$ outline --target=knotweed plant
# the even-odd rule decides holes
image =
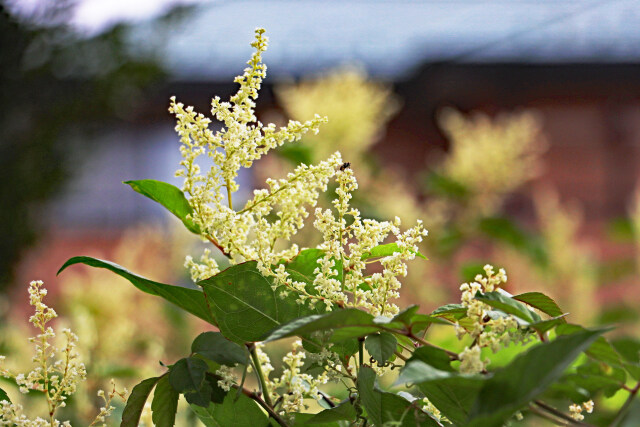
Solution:
[[[43,394],[47,405],[47,412],[43,417],[29,418],[23,411],[22,405],[12,403],[5,391],[0,391],[0,425],[27,427],[45,427],[72,426],[69,422],[56,419],[58,409],[65,407],[68,399],[77,391],[78,385],[86,379],[86,370],[76,349],[79,337],[67,328],[61,330],[63,336],[62,345],[55,345],[56,334],[50,322],[58,316],[54,309],[46,305],[43,301],[48,292],[42,281],[32,281],[28,287],[30,304],[36,311],[28,321],[37,329],[38,334],[28,339],[34,346],[33,369],[26,373],[16,373],[0,365],[0,375],[14,381],[21,393],[26,394],[32,391]],[[112,391],[108,393],[100,390],[97,395],[104,401],[104,405],[90,426],[103,425],[115,408],[111,403],[116,396],[126,400],[126,391],[118,392],[112,380]],[[0,360],[4,365],[5,357],[1,356]]]
[[[133,390],[123,412],[121,426],[137,426],[150,395],[153,422],[159,426],[173,426],[179,399],[184,398],[199,419],[207,426],[257,425],[303,426],[317,424],[333,426],[440,426],[445,425],[498,426],[536,415],[564,425],[582,423],[576,404],[588,412],[594,407],[590,400],[602,393],[628,392],[629,399],[613,422],[624,419],[639,388],[640,364],[632,352],[619,352],[602,337],[606,329],[587,329],[567,323],[566,315],[550,297],[536,291],[513,296],[501,288],[507,280],[506,271],[487,265],[484,274],[461,286],[461,303],[446,305],[424,315],[416,304],[401,308],[396,304],[409,261],[424,257],[417,246],[427,234],[421,222],[404,229],[398,216],[386,222],[364,218],[350,202],[358,186],[354,171],[359,167],[336,152],[317,164],[301,164],[283,178],[269,180],[244,203],[238,197],[238,174],[277,146],[298,141],[305,133],[320,131],[326,119],[317,115],[304,122],[292,121],[280,129],[257,121],[255,104],[266,70],[261,57],[268,45],[263,29],[257,29],[253,45],[255,50],[243,74],[234,80],[240,87],[228,102],[213,98],[212,116],[223,125],[217,132],[209,127],[212,120],[172,98],[169,111],[176,116],[182,159],[177,175],[184,178],[182,189],[156,180],[127,181],[133,189],[166,207],[190,230],[212,246],[197,261],[188,256],[185,262],[196,285],[190,288],[150,281],[113,263],[89,257],[72,257],[60,270],[78,262],[109,270],[123,277],[143,292],[161,297],[210,324],[213,329],[194,338],[190,354],[170,364],[162,375],[143,380]],[[310,216],[322,243],[312,248],[300,248],[291,242]],[[295,336],[280,364],[271,360],[268,343]],[[447,349],[430,341],[430,332],[439,328],[462,342]],[[492,367],[489,353],[499,353],[508,345],[518,354],[501,367]],[[315,207],[321,193],[330,191],[333,204],[327,209]],[[221,269],[221,258],[231,267]]]

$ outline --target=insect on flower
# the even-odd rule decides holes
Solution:
[[[344,171],[345,169],[349,168],[351,164],[349,163],[351,162],[346,162],[342,164],[339,169],[340,171]]]

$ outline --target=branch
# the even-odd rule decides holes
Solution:
[[[592,425],[574,419],[570,416],[543,402],[539,400],[534,400],[534,403],[543,409],[557,417],[568,422],[568,425],[577,425],[587,427],[596,427]]]
[[[610,425],[612,427],[617,426],[623,420],[631,405],[635,397],[640,389],[640,382],[638,382],[634,388],[630,390],[628,390],[630,394],[627,399],[623,405]]]
[[[238,388],[243,394],[257,402],[260,406],[266,410],[270,417],[274,419],[280,426],[285,427],[289,427],[287,423],[272,409],[270,405],[269,405],[256,393],[243,388],[242,389]],[[235,389],[238,386],[234,386]]]

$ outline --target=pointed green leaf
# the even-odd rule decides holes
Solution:
[[[0,388],[0,401],[4,401],[5,400],[11,403],[11,401],[8,395],[4,390]]]
[[[476,294],[475,298],[492,307],[502,311],[505,313],[513,315],[529,323],[534,323],[541,320],[539,315],[528,308],[522,303],[513,299],[505,294],[495,291],[497,292],[489,292],[482,294],[480,293]]]
[[[217,325],[215,318],[209,309],[203,293],[201,291],[178,286],[174,286],[152,281],[141,276],[137,275],[114,263],[86,256],[77,256],[69,259],[60,269],[57,274],[59,274],[69,266],[79,263],[98,268],[105,268],[126,279],[141,291],[152,295],[159,296],[192,314],[214,325]]]
[[[131,186],[133,190],[159,203],[181,220],[188,230],[196,234],[200,234],[200,229],[192,220],[187,218],[187,215],[191,215],[193,211],[182,191],[178,188],[170,184],[160,181],[148,179],[140,180],[125,181],[124,183]]]
[[[367,351],[379,364],[384,364],[395,352],[397,344],[397,340],[391,333],[385,332],[380,332],[382,333],[373,334],[366,337],[364,344]]]
[[[155,390],[151,406],[152,414],[152,420],[155,426],[156,427],[173,427],[175,423],[175,419],[179,395],[174,389],[169,382],[168,376],[164,375],[158,381]]]
[[[486,427],[495,426],[500,426],[520,408],[546,390],[551,384],[562,376],[565,370],[577,357],[580,353],[588,348],[605,330],[585,330],[573,334],[560,336],[554,340],[532,347],[518,356],[507,366],[499,370],[489,379],[485,383],[471,412],[469,425]]]
[[[533,329],[539,333],[544,333],[555,327],[566,323],[565,317],[569,314],[568,313],[560,316],[554,317],[550,319],[543,320],[535,322],[530,324],[529,327]]]
[[[409,360],[401,372],[396,384],[417,385],[429,400],[450,420],[456,425],[465,425],[470,411],[486,378],[479,376],[462,375],[448,367],[434,366],[425,362],[428,358],[422,359],[418,353],[418,356]],[[445,360],[436,361],[439,364]]]
[[[349,308],[318,315],[313,315],[293,320],[271,331],[265,337],[264,341],[274,341],[283,338],[293,336],[298,336],[318,331],[335,330],[331,340],[333,342],[337,342],[351,338],[364,336],[378,331],[386,327],[391,327],[402,326],[398,322],[387,323],[378,318],[374,318],[371,314],[361,310],[353,308]]]
[[[451,364],[451,358],[444,349],[430,346],[421,346],[415,350],[407,362],[410,362],[414,360],[419,360],[437,369],[451,372],[455,371]]]
[[[208,427],[224,427],[228,426],[241,427],[265,427],[269,425],[269,421],[267,417],[255,401],[241,393],[237,396],[237,390],[231,389],[227,394],[222,404],[215,404],[211,403],[207,408],[195,405],[191,405],[191,409],[195,412],[199,419]]]
[[[229,339],[238,343],[259,341],[273,329],[291,320],[321,312],[320,308],[310,309],[307,304],[297,304],[297,296],[289,291],[287,296],[284,286],[273,289],[273,278],[264,276],[258,271],[256,262],[247,262],[233,266],[214,276],[198,283],[203,288],[211,307],[219,321],[219,328],[223,335]]]
[[[286,270],[290,272],[294,271],[305,277],[308,281],[313,282],[315,277],[314,270],[319,267],[318,260],[325,256],[325,251],[318,249],[313,248],[309,249],[305,249],[299,252],[290,262],[286,263]]]
[[[538,292],[529,292],[513,296],[513,299],[523,302],[531,306],[552,317],[557,317],[563,315],[563,312],[554,300],[542,293]]]
[[[397,242],[379,245],[373,248],[370,251],[363,253],[361,260],[365,260],[373,258],[377,258],[390,256],[397,252],[400,252]],[[415,255],[424,259],[427,260],[425,256],[419,252],[410,251],[415,253]]]
[[[193,357],[189,357],[178,360],[175,364],[171,366],[169,373],[169,382],[177,392],[181,393],[200,390],[203,385],[208,366],[204,360]]]
[[[236,364],[247,364],[249,355],[246,347],[240,345],[227,339],[220,332],[204,332],[195,339],[192,344],[191,351],[200,355],[207,359],[211,360],[223,365],[232,366]]]
[[[344,420],[351,422],[357,418],[357,413],[350,401],[346,401],[333,408],[324,410],[310,418],[306,423],[312,425],[328,423]]]
[[[378,390],[375,386],[376,374],[369,366],[362,366],[358,374],[357,388],[360,396],[360,400],[367,413],[368,418],[375,426],[382,426],[390,422],[399,422],[401,426],[438,426],[441,425],[423,411],[418,405],[414,405],[403,397],[395,394]]]
[[[145,380],[136,385],[133,389],[127,400],[127,402],[122,415],[122,421],[119,427],[137,427],[145,404],[152,390],[158,381],[160,377],[153,377]]]

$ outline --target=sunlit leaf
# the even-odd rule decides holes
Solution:
[[[194,212],[189,204],[182,191],[178,188],[170,184],[160,181],[148,179],[140,180],[125,181],[124,183],[130,186],[135,191],[159,203],[181,220],[188,230],[196,234],[200,234],[200,229],[192,220],[186,217]]]
[[[159,296],[192,314],[214,325],[217,324],[212,312],[209,308],[202,292],[198,290],[164,284],[152,281],[141,276],[135,274],[112,262],[85,256],[77,256],[69,259],[60,269],[57,274],[59,274],[69,266],[79,263],[98,268],[105,268],[126,279],[140,290],[152,295]]]

